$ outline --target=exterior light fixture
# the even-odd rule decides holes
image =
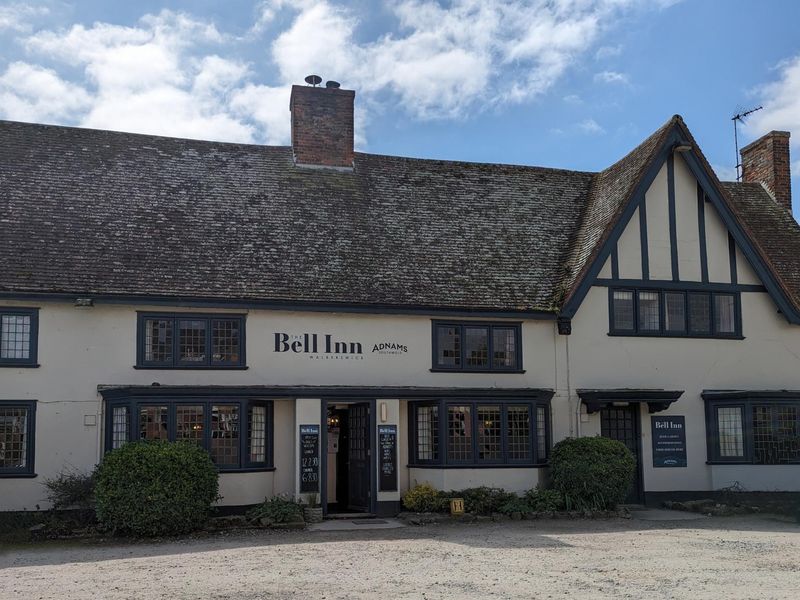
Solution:
[[[74,302],[74,306],[80,308],[88,308],[93,307],[94,303],[93,298],[76,298]]]
[[[687,144],[678,144],[674,149],[675,152],[679,152],[681,153],[691,151],[692,147],[691,145]]]
[[[380,419],[382,423],[385,423],[388,419],[388,406],[386,402],[381,402],[380,405]]]

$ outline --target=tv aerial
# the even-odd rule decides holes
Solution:
[[[735,145],[736,158],[735,162],[737,175],[737,181],[741,181],[742,175],[741,169],[742,165],[740,158],[738,142],[738,123],[744,123],[746,118],[753,113],[763,109],[763,106],[759,106],[750,110],[741,111],[734,115],[731,119],[733,121]]]

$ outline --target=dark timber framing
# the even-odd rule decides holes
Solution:
[[[611,259],[611,267],[612,279],[615,280],[619,279],[619,273],[618,250],[618,244],[615,243],[612,250]]]
[[[743,253],[756,272],[781,313],[791,324],[800,324],[800,312],[796,309],[783,289],[776,276],[756,249],[724,199],[724,193],[718,185],[715,176],[708,171],[696,154],[696,149],[693,147],[682,154],[684,161],[702,189],[719,214],[724,224]],[[661,167],[677,145],[690,145],[688,132],[676,123],[665,138],[659,151],[655,152],[649,165],[637,183],[627,205],[622,208],[619,218],[611,228],[590,266],[577,284],[574,291],[562,308],[561,317],[570,318],[574,317],[583,300],[597,278],[599,273],[637,208],[643,207],[645,193],[652,183]],[[646,248],[643,243],[643,267],[646,262],[644,253]],[[643,272],[643,279],[649,279],[649,274]],[[646,240],[646,231],[641,237]],[[640,213],[640,225],[643,220]]]
[[[728,237],[729,267],[730,269],[730,279],[732,284],[736,285],[738,282],[737,263],[736,254],[736,244],[733,238],[729,232]]]
[[[638,202],[639,214],[640,241],[641,251],[641,260],[642,280],[649,280],[649,259],[648,238],[645,194],[643,192]]]
[[[673,281],[680,281],[679,270],[676,213],[675,185],[674,164],[674,154],[671,152],[667,159],[668,200],[669,222],[670,247],[671,263],[671,272]]]
[[[705,216],[705,209],[706,195],[698,182],[697,187],[698,226],[700,251],[701,281],[706,284],[709,280],[708,269],[708,261],[706,237]]]

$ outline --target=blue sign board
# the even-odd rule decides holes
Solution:
[[[685,416],[651,416],[652,430],[652,439],[653,467],[687,467]]]

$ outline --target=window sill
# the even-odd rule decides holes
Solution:
[[[35,363],[0,363],[0,368],[39,368],[41,364]]]
[[[137,370],[190,370],[194,371],[201,370],[209,370],[213,371],[220,370],[246,370],[250,367],[245,365],[227,366],[210,366],[206,365],[200,366],[186,366],[182,365],[178,366],[160,366],[138,365],[134,365],[133,368]]]
[[[21,478],[30,479],[38,477],[38,474],[34,473],[18,473],[4,472],[0,472],[0,479],[13,478]]]
[[[650,338],[688,339],[700,339],[723,340],[742,340],[747,339],[741,335],[729,335],[719,336],[709,335],[687,334],[653,333],[642,333],[620,332],[610,332],[606,335],[613,337]]]
[[[523,374],[527,371],[523,369],[494,369],[472,370],[458,369],[436,368],[431,368],[429,371],[433,373],[450,373],[461,374],[465,373],[470,374]]]
[[[515,468],[532,469],[545,468],[549,467],[549,463],[537,464],[487,464],[483,463],[479,464],[438,465],[434,464],[407,464],[405,468],[432,469],[442,469],[446,470],[453,469],[506,469]]]
[[[228,474],[245,473],[268,472],[272,472],[276,470],[276,467],[247,467],[249,468],[233,469],[217,469],[220,475]]]
[[[765,463],[757,463],[749,461],[706,461],[706,465],[717,466],[740,466],[745,465],[761,467],[780,467],[789,466],[800,467],[800,462],[786,463],[777,463],[773,464]]]

